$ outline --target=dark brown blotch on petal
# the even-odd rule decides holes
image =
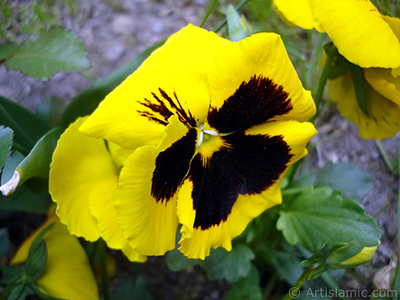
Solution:
[[[211,108],[208,117],[208,122],[212,127],[216,129],[221,133],[229,133],[241,130],[245,130],[255,125],[261,124],[276,116],[284,115],[293,109],[291,103],[288,93],[283,90],[283,87],[276,84],[271,80],[262,76],[254,76],[247,82],[243,82],[231,97],[229,97],[219,109]]]
[[[281,175],[286,169],[289,162],[292,157],[289,147],[281,136],[249,135],[240,132],[223,137],[230,147],[221,149],[213,154],[208,163],[205,167],[199,154],[197,154],[192,161],[189,175],[189,179],[193,182],[193,189],[192,193],[193,203],[193,208],[196,212],[194,227],[205,230],[224,221],[226,221],[239,195],[248,195],[259,194],[266,190],[278,180]]]
[[[156,159],[152,180],[151,195],[155,198],[157,202],[161,201],[161,202],[170,200],[174,195],[180,186],[187,174],[189,169],[190,163],[194,155],[197,136],[197,132],[196,129],[190,129],[187,134],[173,144],[168,148],[162,152],[160,152]]]

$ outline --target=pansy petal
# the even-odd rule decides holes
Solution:
[[[113,160],[118,168],[122,168],[122,167],[126,160],[133,152],[133,150],[124,148],[114,143],[110,142],[106,143]]]
[[[171,117],[169,124],[166,128],[166,135],[158,147],[150,145],[138,148],[126,161],[119,178],[119,186],[114,193],[115,205],[119,218],[119,223],[122,230],[131,247],[144,255],[161,255],[175,247],[175,239],[178,222],[176,211],[176,193],[188,171],[191,158],[193,156],[197,137],[197,132],[191,137],[191,131],[179,121],[177,117]]]
[[[301,121],[308,120],[315,112],[315,106],[310,93],[304,90],[295,70],[288,56],[283,43],[279,35],[272,33],[260,33],[235,43],[229,43],[218,53],[209,75],[211,94],[211,109],[217,113],[230,98],[232,105],[232,113],[230,117],[231,122],[224,127],[233,126],[242,119],[250,120],[255,119],[262,121],[263,118],[273,120],[277,119],[286,120],[293,119]],[[269,93],[275,94],[279,97],[268,97]],[[279,110],[280,104],[287,110]],[[264,105],[267,101],[273,104]],[[252,101],[247,101],[250,96]]]
[[[310,30],[314,28],[319,28],[314,18],[310,0],[273,0],[272,6],[273,6],[275,10],[281,18],[286,24],[287,20],[291,26],[298,26],[304,29]]]
[[[177,208],[179,220],[182,225],[181,251],[186,255],[193,258],[204,258],[212,247],[222,246],[229,250],[232,238],[240,234],[251,220],[260,214],[266,209],[280,202],[281,198],[279,187],[279,183],[289,165],[300,159],[307,153],[305,146],[316,132],[314,126],[310,123],[301,123],[296,121],[269,122],[258,126],[254,126],[244,134],[240,132],[224,136],[224,146],[213,153],[205,163],[201,157],[201,151],[193,158],[190,171],[186,181],[179,191]],[[236,210],[237,205],[240,209]]]
[[[393,137],[400,129],[400,110],[399,106],[384,97],[378,93],[367,83],[367,105],[369,116],[365,115],[360,108],[357,101],[350,73],[329,82],[329,96],[332,101],[337,102],[337,107],[341,115],[348,119],[359,127],[359,134],[364,139],[368,139],[372,138],[377,139],[383,139]]]
[[[63,299],[80,299],[84,297],[87,299],[98,299],[98,292],[96,283],[85,252],[76,237],[69,235],[68,231],[64,225],[60,224],[55,226],[49,232],[45,239],[47,245],[48,257],[46,268],[42,276],[37,281],[38,286],[46,293],[52,296]]]
[[[240,195],[234,205],[232,211],[227,220],[206,230],[195,228],[184,220],[188,220],[187,214],[191,212],[194,221],[195,211],[189,207],[186,210],[180,207],[181,202],[178,202],[178,214],[181,210],[180,219],[180,223],[182,221],[180,246],[179,250],[186,256],[190,258],[203,259],[210,254],[210,248],[215,248],[222,247],[229,251],[232,247],[231,240],[242,232],[250,221],[267,209],[281,203],[281,193],[278,181],[266,191],[259,195],[246,196]],[[192,183],[187,180],[180,190],[179,194],[179,198],[190,197],[192,189]]]
[[[364,68],[376,67],[389,68],[395,68],[400,66],[400,42],[384,18],[370,1],[360,0],[336,0],[332,1],[320,0],[311,0],[314,16],[316,20],[320,25],[322,30],[326,32],[339,51],[347,60]]]
[[[84,118],[80,118],[75,122],[61,135],[57,147],[53,155],[53,161],[50,166],[49,189],[51,195],[54,202],[58,203],[57,213],[60,218],[61,222],[67,225],[70,233],[84,238],[90,241],[96,241],[100,236],[100,232],[98,228],[96,219],[91,213],[89,207],[89,202],[90,196],[97,183],[112,174],[116,174],[116,168],[106,147],[104,140],[92,138],[79,133],[78,129],[85,120]]]
[[[181,121],[195,125],[204,121],[208,109],[210,96],[208,90],[207,76],[214,57],[219,48],[224,45],[224,40],[219,38],[216,34],[194,26],[189,25],[169,38],[167,42],[147,59],[139,69],[130,76],[110,94],[106,98],[81,129],[85,133],[97,137],[101,137],[127,148],[134,149],[139,146],[150,144],[156,145],[161,139],[169,118],[173,114],[179,116]]]
[[[392,73],[390,69],[375,68],[371,68],[369,69],[364,69],[365,77],[374,90],[386,98],[398,105],[400,105],[400,77],[396,78],[392,76]]]
[[[36,282],[41,291],[48,295],[62,299],[83,299],[92,300],[99,299],[97,285],[85,252],[76,237],[70,235],[65,225],[61,224],[57,221],[55,225],[43,236],[47,247],[47,260],[44,272]],[[21,263],[26,260],[30,246],[37,235],[52,222],[54,222],[54,219],[49,219],[26,240],[17,252],[12,264]]]
[[[113,204],[114,204],[113,193],[117,186],[118,177],[117,174],[110,174],[109,178],[105,180],[99,181],[91,193],[89,205],[91,213],[97,220],[101,236],[110,248],[122,250],[129,260],[139,262],[144,262],[146,258],[135,251],[129,246],[128,242],[124,237],[118,223],[118,216]]]

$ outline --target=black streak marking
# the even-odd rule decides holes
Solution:
[[[276,136],[272,137],[260,135],[253,135],[247,136],[242,132],[238,132],[224,137],[227,144],[232,145],[229,149],[223,148],[212,155],[207,166],[203,166],[201,155],[197,154],[192,162],[189,177],[192,181],[194,187],[192,192],[193,202],[193,207],[196,211],[196,215],[194,227],[205,230],[226,220],[231,211],[233,206],[239,195],[247,195],[258,194],[264,191],[272,185],[280,176],[284,171],[292,156],[289,146],[284,142],[281,136]]]
[[[183,181],[188,172],[191,160],[195,152],[195,147],[197,135],[196,129],[190,129],[186,135],[174,143],[168,148],[159,154],[156,159],[156,167],[153,173],[151,193],[157,202],[167,201],[172,198]]]
[[[275,85],[271,80],[261,76],[252,76],[248,83],[243,82],[233,95],[227,99],[220,109],[211,108],[208,117],[208,121],[211,126],[215,128],[221,133],[229,133],[250,128],[252,126],[261,124],[274,117],[288,113],[292,108],[290,100],[287,93],[283,90],[282,86]]]
[[[157,103],[153,103],[147,99],[143,102],[138,102],[142,105],[150,109],[150,111],[146,110],[138,110],[138,112],[141,116],[146,117],[151,121],[167,126],[169,117],[175,113],[178,117],[181,122],[189,127],[196,127],[196,121],[190,112],[186,112],[183,108],[175,92],[173,94],[177,104],[175,102],[165,91],[160,88],[159,87],[159,91],[163,100],[158,97],[155,93],[151,93]],[[167,107],[165,101],[170,104],[171,110]]]

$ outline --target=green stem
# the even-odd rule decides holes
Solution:
[[[322,102],[322,99],[324,91],[328,78],[331,67],[333,62],[334,56],[328,54],[325,63],[319,82],[317,90],[314,97],[314,101],[316,106],[317,111],[315,115],[311,120],[311,122],[314,122],[318,114],[319,110],[320,103]]]
[[[307,82],[309,86],[308,88],[309,90],[312,85],[312,79],[314,73],[315,75],[315,66],[319,63],[316,61],[319,61],[318,58],[321,57],[321,54],[323,47],[322,47],[324,42],[325,36],[324,34],[313,30],[311,36],[312,38],[310,43],[314,50],[312,53],[310,60],[309,67],[306,74]],[[317,34],[316,43],[315,45],[313,42],[313,38],[315,34]]]
[[[300,290],[303,284],[307,278],[310,273],[314,268],[312,267],[313,266],[309,267],[305,270],[303,272],[296,282],[290,290],[281,300],[289,300],[298,298]]]
[[[0,300],[4,300],[8,298],[7,297],[9,296],[10,293],[8,285],[3,291],[0,296]]]
[[[211,13],[214,9],[218,1],[219,0],[214,0],[211,5],[202,22],[200,26],[201,27],[205,26],[204,25]]]
[[[375,143],[383,158],[388,168],[392,174],[395,172],[396,168],[396,164],[387,152],[385,148],[383,146],[381,141],[379,140],[375,140]]]
[[[276,273],[273,273],[267,284],[265,289],[264,290],[263,300],[267,300],[270,299],[270,296],[274,286],[275,286],[277,279],[278,279]]]
[[[103,296],[104,300],[108,300],[110,299],[109,294],[108,273],[107,268],[107,261],[106,253],[105,244],[104,240],[100,239],[98,243],[99,251],[99,256],[101,268],[102,282],[103,292]]]
[[[397,219],[397,245],[398,257],[400,253],[400,212],[400,176],[399,177],[399,183],[398,198]],[[400,285],[400,271],[399,262],[397,265],[395,277],[393,285],[393,290],[399,291]],[[399,136],[399,140],[398,161],[398,171],[400,175],[400,139],[400,138]],[[392,300],[397,300],[398,298],[398,293],[393,293],[393,297]]]
[[[236,9],[236,11],[241,11],[239,10],[243,8],[241,7],[243,7],[251,0],[244,0]],[[227,24],[227,20],[225,20],[215,31],[215,33],[217,33]]]

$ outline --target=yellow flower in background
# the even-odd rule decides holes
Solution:
[[[286,22],[308,29],[315,28],[319,31],[326,32],[341,55],[350,62],[363,68],[366,84],[365,91],[367,112],[361,108],[357,99],[352,76],[348,73],[329,82],[329,96],[332,101],[337,103],[337,107],[341,115],[359,127],[359,133],[362,138],[367,139],[371,138],[378,139],[390,138],[400,130],[400,43],[400,19],[382,16],[373,4],[366,0],[311,0],[293,1],[274,0],[273,4],[277,12]]]
[[[47,249],[47,262],[43,273],[35,282],[38,288],[44,293],[50,296],[62,299],[73,300],[77,299],[94,300],[99,299],[98,290],[97,285],[92,270],[85,252],[76,237],[70,235],[65,225],[61,224],[58,219],[53,210],[49,215],[47,221],[30,236],[20,247],[11,262],[12,266],[24,263],[27,259],[30,246],[38,234],[44,229],[55,221],[55,225],[46,232],[43,238],[46,243]]]
[[[58,203],[58,214],[62,222],[68,225],[71,232],[92,240],[107,235],[105,241],[115,231],[115,243],[126,244],[141,255],[161,255],[175,248],[177,230],[180,223],[180,251],[188,257],[205,259],[211,248],[223,247],[230,251],[231,240],[242,232],[250,221],[267,209],[281,202],[280,182],[289,166],[307,154],[305,147],[316,131],[311,123],[306,122],[316,111],[310,93],[304,90],[288,57],[280,37],[272,33],[260,33],[235,43],[219,37],[214,33],[189,25],[170,37],[164,46],[155,51],[141,66],[107,97],[87,120],[80,119],[67,130],[61,138],[53,158],[50,175],[50,190],[53,200]],[[112,156],[121,158],[119,167]],[[108,224],[112,224],[113,229],[109,231]]]
[[[368,69],[363,72],[367,75],[366,98],[369,115],[365,114],[358,105],[351,75],[348,73],[329,82],[329,97],[332,101],[337,103],[337,107],[341,115],[348,119],[359,127],[359,133],[361,138],[366,139],[383,139],[393,137],[400,129],[400,108],[398,104],[390,99],[385,97],[385,93],[389,93],[391,86],[394,92],[400,88],[400,78],[394,79],[390,74],[390,70],[384,69]],[[384,87],[384,93],[371,84],[376,79],[378,87]],[[384,77],[380,77],[379,73],[386,73],[390,81],[386,81]],[[399,96],[395,100],[400,101]],[[396,85],[392,85],[395,80]],[[379,77],[375,77],[377,74]]]
[[[363,71],[366,81],[366,102],[368,111],[368,115],[363,112],[359,106],[357,100],[352,78],[350,72],[329,82],[329,97],[332,101],[337,103],[337,107],[342,116],[347,118],[359,127],[359,133],[362,138],[367,139],[371,138],[378,139],[383,139],[393,137],[400,129],[400,79],[399,68],[395,69],[383,68],[364,68]],[[393,31],[400,40],[400,20],[396,18],[384,17],[384,19],[391,27]]]
[[[364,68],[378,67],[383,68],[398,68],[400,65],[400,42],[394,31],[399,29],[393,28],[386,18],[380,14],[376,7],[368,0],[273,0],[273,5],[280,16],[283,16],[286,21],[300,27],[307,29],[315,28],[319,31],[326,32],[329,37],[338,49],[339,53],[349,61]]]

